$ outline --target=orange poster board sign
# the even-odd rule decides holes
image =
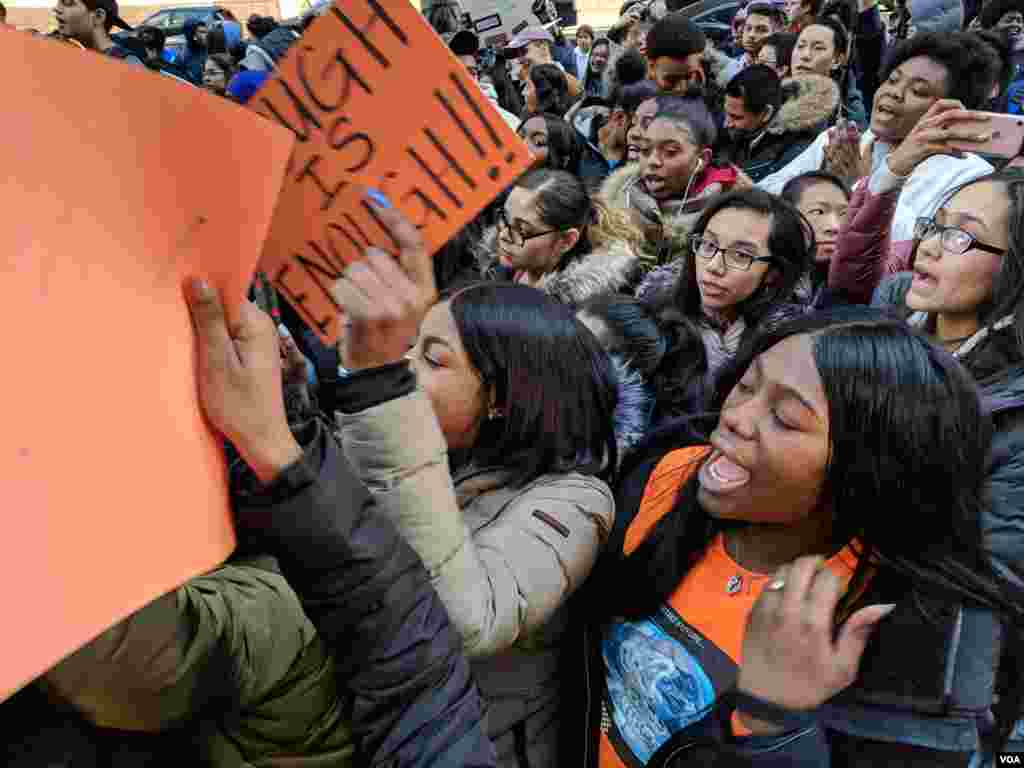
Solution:
[[[0,700],[6,697],[105,629],[163,593],[221,562],[234,547],[222,446],[204,422],[197,398],[193,335],[182,289],[186,276],[200,273],[220,288],[235,306],[242,300],[266,234],[292,144],[291,134],[238,106],[152,72],[52,41],[0,28],[0,68],[8,79],[0,162],[0,271],[9,336],[4,382],[4,427],[0,435],[0,478],[5,508],[0,550],[0,600],[7,625],[0,641]]]
[[[255,110],[293,131],[297,142],[260,264],[280,292],[328,344],[336,339],[338,310],[329,289],[348,263],[359,258],[370,243],[394,254],[395,247],[363,199],[366,186],[381,191],[421,229],[429,246],[436,251],[532,163],[527,148],[501,118],[468,73],[408,0],[338,0],[291,49],[273,79],[267,82],[251,103]]]

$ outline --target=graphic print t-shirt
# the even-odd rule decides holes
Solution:
[[[599,768],[636,768],[647,765],[660,749],[672,751],[700,738],[718,696],[735,685],[747,616],[771,575],[753,573],[739,566],[726,552],[722,535],[717,536],[657,614],[639,621],[616,621],[609,625],[601,642],[607,692],[604,707],[599,756]],[[827,561],[828,567],[847,584],[857,564],[854,554],[848,547]],[[636,522],[644,536],[661,514],[650,520],[644,509],[659,474],[671,454],[655,470],[645,492],[645,500]],[[631,541],[627,534],[627,554]]]

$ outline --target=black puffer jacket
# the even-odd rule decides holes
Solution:
[[[350,764],[386,768],[440,766],[495,767],[495,751],[482,729],[482,704],[461,649],[461,641],[418,558],[374,504],[369,494],[353,474],[338,443],[324,426],[315,421],[308,432],[304,458],[286,470],[270,488],[260,488],[247,468],[237,465],[233,485],[240,541],[247,550],[273,553],[332,657],[343,718],[349,722],[356,752]],[[151,768],[203,764],[212,724],[202,714],[170,732],[148,734],[98,729],[69,709],[47,700],[41,689],[31,686],[0,706],[0,764],[10,768]],[[234,666],[214,657],[195,678],[186,706],[194,713],[211,706],[219,723],[242,725],[233,708],[231,691],[245,681]],[[217,760],[217,765],[250,766],[346,765],[344,755],[294,755],[285,759]],[[150,644],[153,655],[176,641],[195,651],[186,629],[195,622],[171,618],[183,627],[181,635]],[[229,649],[234,663],[255,665],[250,674],[267,674],[260,658],[237,659],[234,647]],[[316,688],[309,684],[306,696],[294,690],[307,708]],[[262,705],[283,694],[281,686],[267,693]],[[335,709],[308,732],[339,716]],[[238,732],[250,740],[258,728]],[[242,639],[248,653],[255,645]]]
[[[270,489],[262,489],[246,466],[234,476],[236,515],[240,531],[261,550],[273,552],[336,661],[338,678],[353,696],[350,709],[358,748],[356,766],[460,766],[482,768],[496,765],[496,752],[482,730],[482,703],[461,650],[462,642],[417,555],[376,508],[370,495],[354,474],[340,445],[324,427],[307,447],[304,459],[286,470]],[[360,399],[364,393],[352,392],[347,397]]]
[[[984,529],[986,547],[992,552],[995,566],[1000,575],[1024,593],[1024,366],[1011,370],[1000,380],[983,387],[983,396],[992,413],[997,430],[992,444],[990,477],[992,501],[988,523]]]

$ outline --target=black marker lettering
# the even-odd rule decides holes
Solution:
[[[433,169],[414,147],[408,147],[407,151],[423,172],[434,184],[443,195],[456,207],[461,209],[463,204],[460,198],[444,180],[450,171],[454,171],[470,189],[475,189],[476,185],[458,162],[444,146],[430,128],[423,128],[424,133],[448,165],[438,170]]]
[[[351,123],[347,117],[340,117],[332,124],[328,134],[328,144],[332,149],[340,152],[354,142],[361,142],[363,146],[363,156],[358,162],[343,169],[349,173],[358,173],[367,167],[373,159],[375,147],[373,141],[366,133],[360,132],[348,134],[342,139],[338,136],[340,127]]]
[[[349,225],[359,234],[362,239],[362,244],[359,246],[360,254],[364,248],[373,245],[370,239],[358,222],[351,214],[347,213],[344,216]],[[376,221],[380,223],[375,213],[374,214],[371,209],[371,214]],[[367,207],[365,202],[363,204],[364,208]]]
[[[372,89],[359,73],[346,59],[342,50],[337,50],[332,58],[324,66],[320,74],[319,81],[326,84],[332,79],[336,71],[341,71],[341,77],[339,81],[337,100],[332,103],[326,100],[314,90],[306,70],[303,51],[309,52],[315,50],[309,46],[304,46],[297,57],[297,71],[299,80],[308,96],[321,111],[328,113],[332,113],[347,104],[350,96],[353,81],[357,83],[367,95],[372,95]]]
[[[447,216],[441,208],[429,198],[429,196],[418,188],[415,188],[402,198],[403,203],[414,197],[423,205],[424,211],[423,219],[416,226],[417,229],[424,229],[427,225],[431,214],[436,215],[441,221],[447,221]]]
[[[293,269],[289,263],[281,266],[271,281],[275,287],[289,302],[294,309],[301,314],[310,326],[319,329],[321,333],[326,333],[326,328],[330,325],[331,317],[321,321],[316,318],[305,304],[308,298],[304,292],[296,293],[284,282],[284,278]]]
[[[307,142],[310,137],[310,125],[322,130],[322,126],[317,118],[294,92],[289,84],[282,80],[276,79],[273,81],[281,86],[291,102],[302,122],[301,130],[294,127],[279,113],[273,103],[265,97],[261,97],[261,103],[271,114],[261,112],[265,117],[272,118],[281,125],[291,131],[299,142]]]
[[[363,243],[359,241],[346,229],[342,225],[335,222],[328,223],[325,238],[332,255],[338,261],[344,263],[354,259],[345,259],[341,257],[339,250],[335,244],[333,233],[340,233],[350,244],[357,257],[361,254],[368,243]]]
[[[476,189],[476,185],[471,178],[451,154],[440,140],[429,127],[424,127],[424,133],[436,149],[445,159],[448,163],[449,167],[454,170],[463,180],[470,189]]]
[[[480,157],[485,157],[485,152],[483,147],[469,128],[467,121],[458,115],[451,103],[448,99],[439,89],[435,89],[434,96],[439,102],[448,114],[452,122],[466,137]]]
[[[331,262],[323,248],[313,241],[308,241],[307,245],[313,250],[315,255],[311,258],[299,253],[294,254],[295,259],[299,263],[335,309],[340,311],[341,307],[336,302],[331,292],[334,282],[340,278],[343,270],[337,267]],[[323,261],[315,261],[316,257]],[[326,285],[323,278],[327,278]],[[326,262],[327,267],[321,262]]]
[[[383,21],[394,35],[396,39],[404,45],[408,47],[408,39],[403,31],[386,12],[382,6],[375,0],[366,0],[366,4],[374,10],[366,25],[362,28],[356,27],[350,19],[333,4],[330,10],[363,45],[383,68],[390,68],[390,62],[376,46],[368,39],[367,34],[373,30],[378,20]]]
[[[300,183],[307,178],[311,179],[324,196],[324,200],[321,206],[321,211],[327,211],[333,203],[342,190],[347,187],[349,182],[345,181],[338,182],[333,189],[329,188],[316,172],[316,167],[319,163],[321,159],[321,155],[313,155],[307,162],[305,166],[296,178],[296,183]]]
[[[496,148],[501,149],[503,146],[500,137],[494,127],[486,118],[483,112],[478,105],[473,99],[463,83],[456,74],[453,72],[449,74],[449,78],[456,87],[466,104],[475,115],[490,137]]]

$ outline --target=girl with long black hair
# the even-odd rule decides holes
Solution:
[[[662,325],[671,331],[673,340],[662,367],[668,373],[657,395],[655,423],[702,412],[707,406],[714,376],[759,329],[805,311],[793,302],[794,290],[811,265],[812,243],[807,239],[804,219],[794,207],[782,199],[757,189],[726,194],[710,202],[685,242],[686,250],[676,261],[652,271],[638,289],[638,296],[657,310]]]
[[[613,423],[618,383],[609,357],[568,307],[527,286],[491,282],[467,287],[434,304],[421,320],[407,326],[416,339],[407,357],[369,371],[356,355],[360,334],[355,324],[343,359],[350,360],[372,401],[342,403],[340,421],[345,449],[357,472],[425,564],[454,624],[458,627],[488,709],[488,734],[498,747],[499,765],[509,768],[553,768],[557,766],[563,685],[561,658],[567,643],[578,634],[569,621],[568,600],[589,574],[615,517],[609,481],[618,463]],[[356,307],[348,286],[339,295],[347,311]]]
[[[593,672],[591,765],[610,768],[632,765],[789,766],[968,765],[991,722],[997,668],[1003,693],[995,713],[1000,737],[1012,725],[1020,706],[1019,629],[1024,613],[1021,592],[990,554],[982,534],[990,427],[972,378],[953,358],[899,321],[867,309],[851,308],[802,318],[758,336],[721,376],[711,415],[657,435],[624,465],[618,486],[616,527],[595,577],[590,610],[601,619]],[[836,623],[831,639],[841,646],[853,633],[864,651],[819,674],[783,666],[803,643],[798,632],[785,648],[752,650],[748,619],[757,600],[775,602],[779,626],[805,603],[770,594],[790,589],[797,574],[807,586],[807,569],[787,564],[810,555],[844,594],[835,612],[803,619],[805,636]],[[750,667],[773,656],[782,676],[768,683]],[[1009,632],[1000,661],[1000,632]]]

